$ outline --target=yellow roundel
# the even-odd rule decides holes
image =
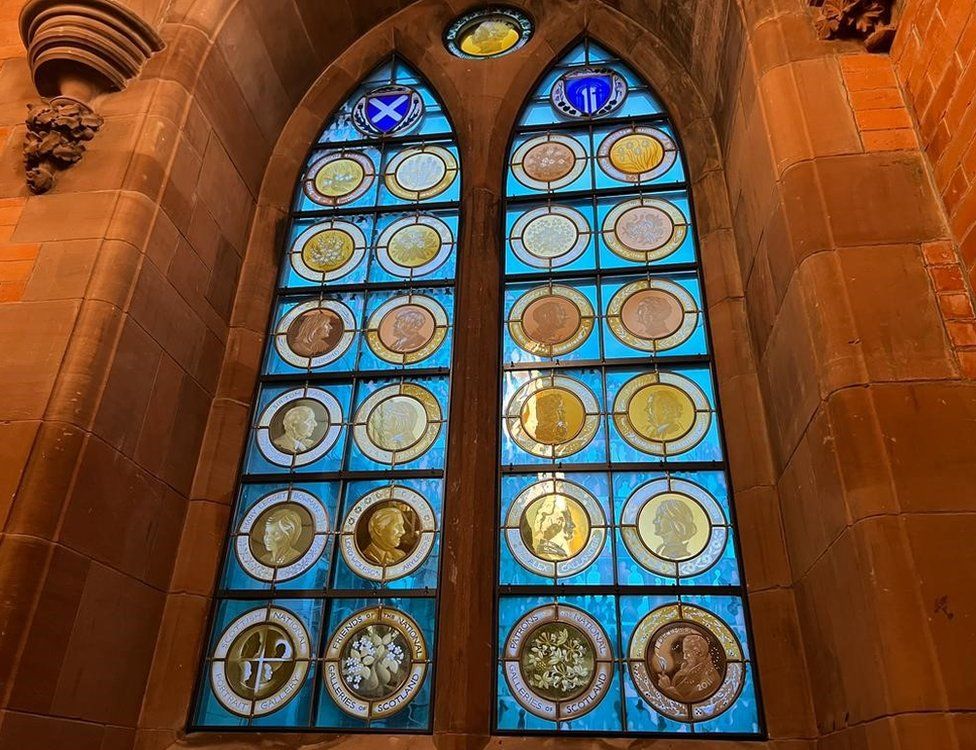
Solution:
[[[441,237],[435,229],[424,224],[415,224],[404,227],[396,232],[389,242],[388,247],[388,253],[391,259],[400,266],[408,268],[417,268],[430,262],[438,253],[442,245]]]
[[[627,174],[641,174],[653,170],[663,161],[665,152],[664,148],[660,141],[648,135],[640,133],[636,133],[621,138],[614,143],[609,152],[609,158],[614,167]]]
[[[490,18],[473,25],[462,33],[459,48],[466,54],[478,57],[488,57],[501,54],[513,48],[519,41],[521,37],[520,33],[513,23],[503,19]]]
[[[316,233],[306,241],[302,249],[302,259],[308,267],[316,271],[325,273],[337,270],[349,261],[355,251],[355,243],[353,239],[347,232],[335,228],[331,228]]]
[[[523,426],[531,438],[542,444],[553,446],[568,442],[577,436],[582,431],[586,417],[584,405],[578,396],[570,391],[559,387],[551,387],[540,390],[529,397],[523,405],[520,417]]]
[[[322,195],[332,198],[338,198],[354,192],[360,185],[365,177],[365,171],[362,165],[353,159],[341,158],[325,164],[315,175],[314,179],[316,190]]]
[[[628,417],[635,430],[644,438],[657,442],[669,442],[677,439],[688,433],[694,424],[696,417],[695,404],[687,393],[672,385],[657,383],[640,389],[632,398],[627,407]]]

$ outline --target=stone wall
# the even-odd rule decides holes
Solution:
[[[322,737],[183,736],[271,299],[277,232],[308,142],[358,78],[395,48],[432,80],[455,119],[467,170],[466,242],[479,246],[461,269],[463,333],[455,345],[468,393],[451,417],[493,427],[497,406],[484,395],[498,352],[484,351],[497,326],[496,219],[503,149],[520,102],[547,64],[585,28],[647,75],[672,110],[689,152],[710,307],[770,741],[777,750],[965,749],[975,743],[976,688],[963,660],[976,636],[972,447],[976,442],[976,386],[962,327],[972,308],[954,250],[967,236],[944,213],[938,164],[952,151],[968,149],[963,117],[954,137],[934,151],[941,114],[928,125],[910,49],[946,44],[929,24],[970,13],[972,0],[909,0],[893,58],[866,55],[857,43],[817,41],[807,0],[524,0],[541,31],[524,51],[486,67],[451,59],[440,45],[440,30],[472,0],[132,0],[128,4],[156,23],[168,46],[127,90],[97,102],[107,121],[84,157],[47,196],[27,197],[19,156],[26,102],[37,101],[15,27],[20,1],[0,1],[0,423],[0,697],[0,750],[65,746],[77,750],[333,745]],[[490,581],[470,521],[478,487],[494,478],[494,444],[452,459],[455,524],[445,531],[445,581],[438,653],[455,668],[440,671],[441,694],[490,660]],[[474,680],[465,695],[437,707],[437,747],[480,747],[486,740],[488,687]],[[956,109],[968,98],[962,54],[952,53],[960,68]],[[493,746],[537,747],[540,743],[493,740]],[[375,747],[377,741],[351,739],[346,746]],[[702,750],[738,744],[698,742]]]

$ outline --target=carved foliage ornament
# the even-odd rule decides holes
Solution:
[[[163,42],[153,28],[129,9],[113,0],[28,0],[19,16],[20,33],[27,50],[35,86],[41,95],[50,98],[38,105],[29,105],[24,146],[24,155],[28,186],[36,193],[47,192],[53,185],[57,173],[81,159],[87,142],[93,138],[104,120],[92,110],[91,102],[100,94],[123,89],[131,78],[137,76],[151,55],[163,48]]]
[[[884,52],[890,48],[896,31],[896,25],[892,23],[895,0],[811,0],[811,5],[821,8],[814,22],[821,39],[858,39],[863,41],[867,49],[872,52]]]

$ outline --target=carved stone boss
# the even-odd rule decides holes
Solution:
[[[897,28],[894,8],[896,0],[810,0],[811,5],[820,9],[815,20],[818,35],[823,39],[855,39],[863,41],[869,52],[885,52],[889,50],[893,41]]]
[[[44,193],[52,187],[57,174],[81,159],[87,145],[104,122],[92,107],[92,101],[101,94],[121,90],[137,75],[152,54],[162,49],[163,43],[154,29],[132,11],[112,0],[28,0],[21,12],[19,22],[21,37],[26,47],[35,86],[44,99],[40,104],[29,105],[24,146],[24,155],[27,183],[33,193]]]

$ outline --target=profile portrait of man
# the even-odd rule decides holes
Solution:
[[[569,559],[574,553],[572,543],[577,530],[566,498],[559,496],[548,496],[543,499],[538,508],[530,526],[531,538],[531,548],[536,555],[549,561]]]
[[[694,537],[698,530],[691,507],[686,502],[674,497],[668,497],[661,502],[654,514],[653,523],[655,534],[662,540],[655,550],[662,558],[673,560],[682,560],[689,557],[688,543]]]
[[[558,393],[544,393],[536,400],[537,414],[535,433],[534,437],[541,442],[555,445],[565,441],[569,436],[569,428],[567,423],[565,406],[562,395]]]
[[[281,451],[293,455],[305,452],[314,448],[317,443],[314,435],[320,426],[312,407],[304,404],[298,404],[288,408],[281,421],[281,435],[272,435],[272,443]]]
[[[406,397],[394,397],[380,405],[371,417],[368,426],[369,436],[373,443],[386,450],[400,450],[414,444],[419,437],[422,430],[420,423],[422,421],[419,411],[423,408],[416,402]]]
[[[681,422],[683,411],[683,406],[679,396],[675,394],[671,388],[665,389],[655,389],[646,400],[645,411],[647,422],[647,430],[639,430],[649,438],[660,441],[667,441],[680,435],[685,431]]]
[[[710,657],[708,640],[698,633],[691,633],[681,638],[681,662],[677,670],[672,674],[663,673],[658,675],[658,688],[672,698],[690,703],[705,699],[715,692],[720,685],[721,677]],[[670,655],[658,655],[656,646],[655,654],[657,658],[668,663],[672,661]]]
[[[569,329],[571,321],[564,304],[557,299],[544,300],[538,305],[532,306],[530,323],[528,332],[531,338],[543,344],[555,344],[566,340],[571,332]]]

